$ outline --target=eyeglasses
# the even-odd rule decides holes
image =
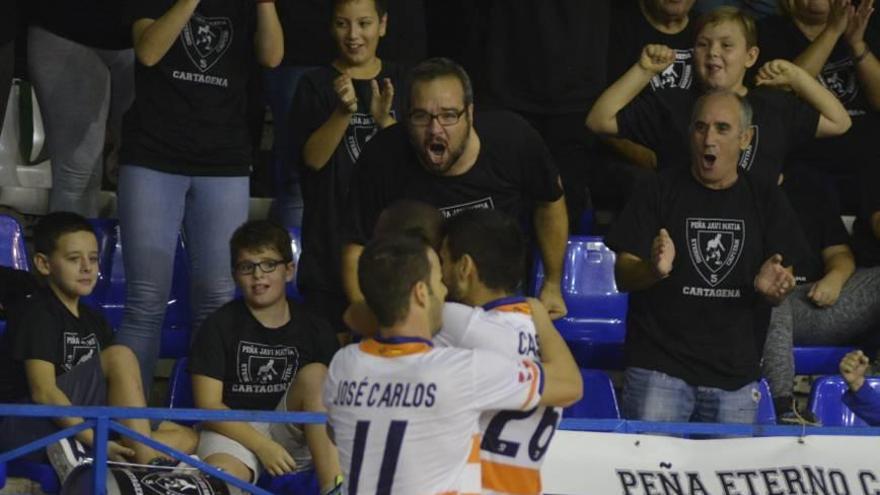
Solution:
[[[269,273],[274,272],[279,265],[286,262],[283,260],[267,260],[256,263],[250,262],[243,262],[236,264],[234,268],[236,273],[240,275],[249,275],[254,274],[257,267],[264,273]]]
[[[419,110],[414,111],[409,114],[409,122],[414,125],[419,126],[428,126],[435,118],[440,125],[445,127],[454,125],[459,122],[461,117],[466,112],[466,108],[461,110],[444,110],[437,114],[433,114],[425,111]]]

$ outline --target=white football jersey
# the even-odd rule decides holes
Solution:
[[[540,406],[526,411],[494,411],[481,414],[480,425],[483,435],[481,446],[482,494],[541,494],[540,468],[545,454],[561,418],[562,408]],[[443,317],[444,327],[433,340],[439,346],[491,350],[513,359],[529,358],[535,361],[540,360],[536,329],[531,314],[531,309],[526,298],[511,296],[477,308],[455,303],[445,303]]]
[[[476,494],[480,489],[479,469],[467,468],[479,465],[479,416],[483,411],[501,409],[532,410],[539,401],[543,378],[540,365],[529,359],[512,359],[493,352],[452,348],[434,348],[430,341],[416,338],[376,338],[347,346],[336,354],[330,365],[323,395],[344,475],[345,492],[351,495],[368,494]]]

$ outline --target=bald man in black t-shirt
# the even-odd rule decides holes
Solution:
[[[617,253],[616,276],[619,289],[631,292],[625,349],[626,371],[621,410],[627,419],[662,421],[688,421],[753,423],[757,411],[760,350],[767,327],[770,306],[781,302],[796,284],[790,266],[802,253],[802,237],[793,212],[778,187],[754,181],[736,165],[751,139],[751,108],[743,97],[729,91],[705,95],[697,101],[691,124],[691,165],[661,172],[634,195],[605,241]]]

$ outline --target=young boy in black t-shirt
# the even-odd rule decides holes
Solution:
[[[190,366],[196,407],[207,409],[234,409],[324,412],[321,398],[321,389],[328,365],[338,346],[333,333],[326,322],[303,311],[301,307],[287,300],[284,285],[294,277],[290,237],[285,229],[266,221],[247,222],[237,229],[230,242],[233,276],[244,297],[223,306],[205,321],[192,348]],[[216,466],[245,481],[255,481],[262,470],[278,475],[302,469],[313,461],[323,493],[336,489],[341,471],[335,449],[327,436],[324,425],[308,425],[231,422],[204,422],[201,429],[198,455],[210,464]]]
[[[58,406],[88,406],[109,405],[127,407],[145,407],[145,401],[136,355],[126,347],[112,344],[112,329],[103,317],[79,300],[94,290],[98,274],[98,244],[90,223],[75,213],[57,212],[45,216],[35,228],[34,242],[36,252],[33,261],[38,273],[46,278],[47,286],[9,310],[9,327],[0,346],[0,402],[22,402]],[[83,422],[82,418],[65,417],[52,420],[41,418],[7,417],[0,419],[0,451],[6,451],[54,433],[59,427],[66,428]],[[149,422],[143,418],[120,421],[133,430],[180,450],[193,452],[197,438],[191,430],[166,422],[161,423],[158,430],[151,433]],[[108,454],[111,459],[147,463],[166,462],[165,458],[148,446],[125,439],[108,442]],[[49,458],[63,480],[76,463],[62,446],[71,446],[66,440],[48,447]],[[87,447],[93,447],[95,433],[88,429],[76,434],[75,439]]]
[[[330,322],[336,332],[344,332],[341,316],[347,302],[342,289],[340,267],[342,241],[339,236],[340,220],[343,216],[354,166],[363,148],[375,133],[396,123],[402,107],[402,94],[395,94],[395,88],[402,86],[404,72],[402,67],[377,57],[377,48],[386,31],[387,19],[387,0],[332,0],[333,11],[330,29],[337,53],[332,62],[304,74],[298,85],[291,111],[291,126],[294,149],[301,150],[300,156],[296,157],[301,177],[304,203],[303,220],[303,249],[299,264],[298,282],[308,306]]]

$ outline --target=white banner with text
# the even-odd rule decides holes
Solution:
[[[880,437],[825,436],[748,438],[712,440],[692,440],[658,436],[568,431],[556,431],[542,470],[544,493],[566,495],[880,495]]]

